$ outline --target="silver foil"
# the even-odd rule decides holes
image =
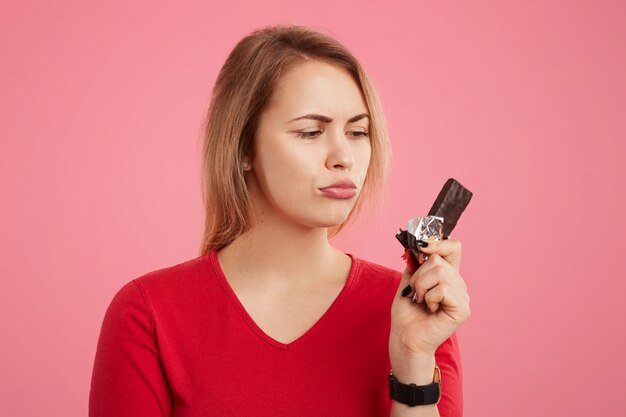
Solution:
[[[407,223],[407,232],[415,236],[415,240],[421,240],[428,241],[433,236],[435,240],[439,240],[442,238],[444,217],[435,216],[424,216],[422,217],[417,217],[409,219]]]

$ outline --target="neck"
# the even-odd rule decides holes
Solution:
[[[261,222],[219,252],[219,257],[232,265],[236,265],[241,274],[258,280],[265,281],[287,280],[292,281],[309,280],[333,268],[336,264],[338,257],[346,257],[328,243],[327,228],[307,228],[291,225]]]
[[[350,264],[347,255],[332,247],[328,240],[328,232],[326,227],[312,227],[286,219],[267,202],[253,179],[249,184],[257,210],[257,221],[254,227],[219,251],[218,258],[221,264],[226,266],[237,276],[263,284],[286,283],[301,285],[321,277],[336,276],[338,269],[341,273],[341,265]]]

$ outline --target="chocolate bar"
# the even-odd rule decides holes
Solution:
[[[429,217],[421,217],[410,219],[407,223],[407,230],[400,229],[396,236],[397,240],[405,247],[405,252],[402,256],[412,270],[416,270],[420,265],[417,258],[420,251],[415,241],[427,235],[433,235],[438,239],[442,237],[446,240],[456,225],[461,215],[471,200],[473,193],[464,187],[457,181],[453,178],[449,178],[443,187],[429,212]],[[429,229],[428,224],[439,226],[435,229]],[[419,231],[418,236],[414,235],[415,231]],[[444,225],[436,223],[442,220]]]
[[[449,236],[456,225],[461,215],[471,200],[473,193],[460,184],[459,182],[452,178],[449,178],[443,187],[428,214],[430,216],[438,216],[444,218],[443,231],[444,238]]]

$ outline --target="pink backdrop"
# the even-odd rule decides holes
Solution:
[[[290,22],[326,29],[346,44],[362,61],[378,87],[391,131],[394,161],[388,194],[379,212],[365,216],[334,243],[346,252],[401,270],[401,248],[393,236],[407,218],[426,212],[446,178],[454,176],[476,194],[454,235],[465,244],[462,272],[472,298],[472,317],[459,330],[465,374],[466,416],[619,416],[626,414],[625,304],[625,188],[621,180],[626,170],[626,2],[592,1],[357,2],[353,1],[280,2],[230,1],[221,6],[208,2],[171,6],[147,2],[29,2],[13,0],[0,4],[0,184],[1,188],[0,407],[3,416],[85,416],[91,369],[101,320],[112,295],[123,284],[142,274],[196,257],[202,226],[198,165],[200,125],[217,72],[237,40],[259,25]]]

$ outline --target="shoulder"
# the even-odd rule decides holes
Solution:
[[[360,279],[364,279],[378,281],[399,283],[402,276],[402,272],[371,261],[360,258],[357,259],[360,265],[358,273],[360,275]]]
[[[388,335],[391,305],[398,289],[401,277],[401,273],[391,268],[372,261],[354,257],[357,261],[356,269],[349,290],[349,297],[345,297],[346,309],[351,314],[358,314],[350,319],[362,323],[372,329]]]
[[[355,275],[356,291],[360,293],[367,293],[376,298],[383,296],[391,301],[399,285],[402,275],[402,273],[394,269],[366,259],[357,258],[358,266]]]
[[[172,265],[153,270],[145,273],[134,279],[142,286],[150,286],[169,285],[174,284],[179,281],[188,281],[198,277],[199,275],[206,274],[206,270],[210,265],[208,252],[207,254]]]
[[[202,256],[165,267],[152,270],[138,276],[124,284],[115,294],[111,303],[111,307],[128,309],[132,308],[141,309],[151,317],[154,313],[154,307],[165,304],[171,306],[177,303],[186,302],[206,288],[212,270],[207,254]]]
[[[211,270],[210,265],[209,254],[192,259],[186,260],[176,264],[149,271],[132,280],[143,290],[157,291],[160,290],[175,290],[180,287],[185,287],[206,279],[207,271]]]

